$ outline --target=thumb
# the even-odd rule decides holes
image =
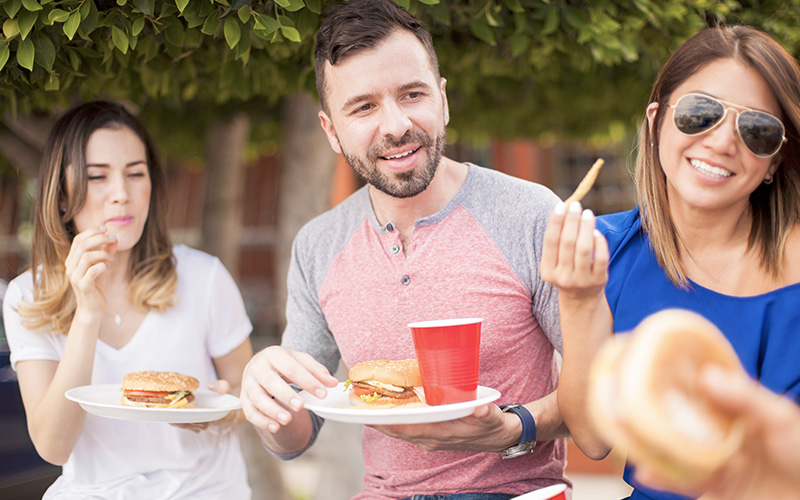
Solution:
[[[230,392],[231,387],[229,382],[225,380],[216,380],[208,384],[209,389],[213,391],[221,394],[225,394]]]

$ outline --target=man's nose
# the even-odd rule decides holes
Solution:
[[[404,136],[413,127],[412,122],[406,110],[399,103],[392,102],[383,106],[381,120],[381,132],[384,137],[392,137],[399,138]]]

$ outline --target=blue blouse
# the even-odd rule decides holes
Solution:
[[[689,289],[681,289],[673,284],[659,265],[649,245],[649,237],[642,231],[640,214],[638,209],[599,217],[596,225],[608,240],[610,252],[609,281],[606,287],[607,297],[614,320],[615,334],[629,332],[648,315],[667,308],[681,308],[695,311],[713,322],[729,340],[748,373],[766,387],[779,394],[786,394],[800,402],[800,283],[777,289],[761,295],[742,297],[723,295],[693,283]],[[676,500],[687,497],[649,489],[635,482],[632,467],[628,464],[623,478],[634,488],[632,499]]]

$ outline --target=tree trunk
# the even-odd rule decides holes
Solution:
[[[234,277],[238,279],[240,246],[243,220],[243,197],[245,177],[243,156],[250,133],[250,120],[243,112],[226,119],[213,122],[206,135],[206,189],[202,212],[201,235],[201,248],[220,259]],[[252,500],[289,500],[278,462],[267,453],[254,429],[248,424],[243,424],[237,429],[248,470],[248,479],[253,492]]]
[[[283,136],[281,182],[279,193],[278,220],[277,276],[276,291],[283,312],[287,297],[286,280],[291,254],[291,246],[295,236],[302,226],[311,219],[329,208],[331,187],[336,162],[336,158],[319,123],[318,115],[319,105],[308,93],[299,93],[287,99],[283,109]],[[285,316],[280,313],[279,318],[285,322]],[[282,324],[279,330],[283,330]]]

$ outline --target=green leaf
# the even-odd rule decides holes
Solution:
[[[49,91],[55,91],[59,90],[60,86],[60,82],[55,72],[50,72],[49,77],[44,86],[44,90]]]
[[[210,13],[206,19],[201,30],[202,33],[210,36],[214,35],[218,27],[220,19],[220,12],[216,9]]]
[[[99,15],[97,8],[93,0],[87,0],[82,6],[80,10],[82,20],[79,27],[79,32],[85,39],[94,31],[97,26]]]
[[[3,42],[0,45],[0,72],[2,70],[8,60],[10,56],[10,50],[8,47],[7,43]]]
[[[301,42],[301,37],[299,32],[296,28],[289,26],[281,25],[280,29],[283,36],[287,39],[293,42]]]
[[[184,10],[189,3],[190,0],[176,0],[176,6],[182,14]]]
[[[404,9],[407,10],[410,8],[410,0],[395,0],[395,3]]]
[[[527,49],[529,44],[529,40],[527,36],[522,34],[515,34],[512,38],[512,56],[517,57],[524,53]]]
[[[224,34],[227,44],[232,49],[236,46],[239,41],[241,37],[241,29],[238,21],[233,17],[227,17],[225,21],[224,28]]]
[[[580,29],[586,27],[588,23],[586,17],[585,13],[581,10],[577,8],[569,6],[566,6],[562,11],[563,16],[566,23],[572,27],[576,29]]]
[[[153,17],[154,15],[155,4],[155,0],[133,0],[133,5],[148,17]]]
[[[258,13],[256,13],[256,21],[255,25],[256,29],[261,29],[266,30],[268,34],[272,33],[279,29],[281,25],[279,21],[276,19],[266,15]]]
[[[484,22],[483,18],[479,19],[473,19],[470,23],[470,31],[479,39],[493,46],[496,44],[494,34],[490,27]]]
[[[112,39],[114,44],[123,54],[127,53],[129,46],[129,42],[127,36],[123,30],[117,26],[112,26],[111,30],[112,32]]]
[[[145,23],[146,19],[143,17],[139,17],[133,22],[132,26],[132,30],[131,32],[133,36],[138,36],[142,31],[145,25]]]
[[[247,24],[252,16],[253,13],[251,8],[247,5],[237,10],[237,14],[242,23],[243,24]]]
[[[419,0],[420,3],[428,5],[436,5],[440,3],[440,0]]]
[[[14,18],[19,10],[21,6],[21,0],[12,0],[4,3],[4,7],[9,18]]]
[[[21,37],[23,39],[27,38],[27,37],[38,18],[38,12],[32,12],[27,10],[21,12],[18,19],[18,24]]]
[[[173,17],[164,32],[166,41],[171,44],[182,47],[183,45],[185,34],[183,25],[179,19]]]
[[[35,61],[49,72],[52,72],[54,63],[56,58],[56,53],[54,45],[48,36],[40,32],[36,32],[32,37],[34,44],[36,55]]]
[[[558,28],[560,20],[559,11],[555,6],[551,6],[547,11],[543,27],[541,31],[541,35],[548,35],[554,33]]]
[[[22,5],[27,11],[34,12],[40,10],[42,10],[42,6],[40,4],[37,0],[22,0]]]
[[[438,3],[430,7],[430,12],[434,19],[448,26],[451,25],[451,15],[450,10],[446,4],[442,3]]]
[[[3,33],[8,40],[14,37],[19,34],[20,30],[19,31],[18,21],[15,19],[7,19],[3,24]]]
[[[70,14],[66,11],[61,9],[53,9],[48,15],[48,19],[50,23],[57,22],[61,23],[65,22],[68,18]]]
[[[127,4],[127,0],[117,0],[117,4],[120,6],[123,6]]]
[[[29,38],[20,42],[16,55],[18,64],[24,68],[25,68],[32,72],[33,67],[35,52],[33,41]]]
[[[277,4],[291,12],[295,12],[303,8],[305,4],[303,0],[275,0]]]
[[[524,12],[524,8],[521,4],[519,0],[503,0],[503,2],[509,10],[516,13],[520,13]]]
[[[77,30],[80,25],[81,19],[79,11],[74,11],[69,17],[62,27],[65,34],[69,40],[72,40]]]
[[[320,15],[322,12],[322,5],[321,0],[306,0],[306,6],[309,10],[315,14]]]

